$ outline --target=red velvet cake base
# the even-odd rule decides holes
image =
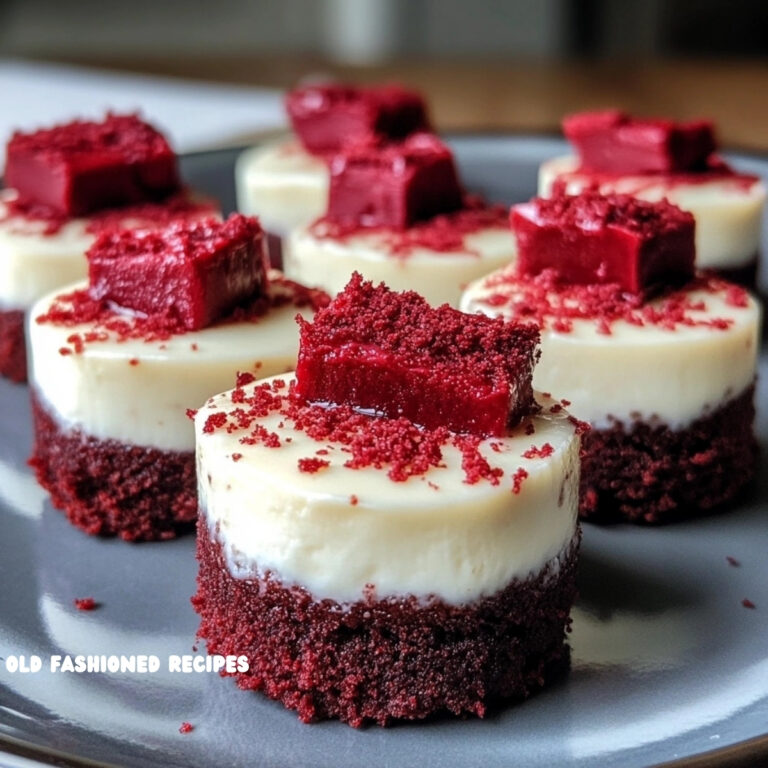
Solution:
[[[30,464],[34,469],[39,483],[50,493],[53,505],[65,512],[70,522],[88,534],[106,536],[119,536],[128,541],[170,539],[183,532],[191,530],[197,510],[195,461],[193,452],[176,452],[128,445],[114,440],[100,440],[76,430],[62,429],[32,393],[32,404],[35,440]]]
[[[562,557],[560,569],[554,573],[549,570],[524,581],[515,581],[494,595],[461,607],[438,601],[423,605],[416,598],[379,600],[374,597],[343,606],[331,600],[315,601],[302,587],[286,587],[270,575],[245,579],[234,578],[228,569],[220,542],[210,532],[202,510],[198,525],[197,554],[200,565],[197,594],[192,601],[202,620],[198,635],[206,640],[208,653],[248,656],[249,671],[234,675],[240,688],[261,691],[297,712],[303,722],[336,718],[356,727],[372,721],[384,726],[396,720],[411,720],[441,714],[484,716],[488,706],[507,700],[527,698],[566,670],[569,663],[569,649],[564,640],[574,597],[578,541]]]
[[[268,257],[271,268],[282,270],[283,266],[282,249],[282,237],[276,234],[265,231]]]
[[[24,312],[19,310],[0,311],[0,375],[21,384],[27,380],[27,371],[24,326]]]
[[[753,401],[754,387],[750,388],[715,411],[697,420],[685,429],[674,431],[667,427],[636,423],[628,429],[621,423],[604,430],[592,430],[582,438],[582,458],[580,514],[583,519],[596,522],[626,521],[643,524],[656,524],[676,521],[715,510],[732,500],[754,475],[758,448],[753,431],[755,412]]]

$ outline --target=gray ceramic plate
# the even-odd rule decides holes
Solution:
[[[450,721],[357,731],[337,723],[302,725],[293,713],[214,674],[19,674],[10,674],[0,662],[0,749],[58,765],[102,763],[130,766],[411,766],[620,766],[624,768],[681,760],[685,765],[749,765],[768,758],[768,602],[768,466],[764,454],[759,481],[744,504],[729,514],[658,530],[585,527],[579,601],[572,634],[573,668],[567,681],[521,705],[484,720]],[[89,538],[73,528],[46,501],[25,464],[31,442],[26,388],[0,381],[0,656],[37,654],[47,664],[52,654],[157,654],[165,670],[170,654],[192,654],[197,620],[188,601],[196,586],[193,538],[160,544],[136,545]],[[564,148],[555,138],[459,137],[454,142],[468,185],[508,202],[534,193],[536,164]],[[185,172],[192,183],[233,206],[232,152],[185,157]],[[102,607],[89,613],[76,611],[73,598],[93,595]],[[768,177],[768,161],[739,157],[740,165]],[[768,406],[768,356],[764,356],[759,403]],[[768,444],[768,408],[761,407],[759,427],[762,445]],[[29,763],[0,754],[0,765]],[[193,723],[194,732],[179,734],[181,721]],[[754,611],[741,606],[745,597],[755,603]],[[740,568],[728,564],[727,556],[739,559]]]

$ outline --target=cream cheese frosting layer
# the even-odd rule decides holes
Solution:
[[[511,262],[516,256],[516,243],[510,229],[495,226],[484,228],[464,235],[462,250],[438,251],[418,245],[404,254],[393,253],[387,242],[389,235],[378,232],[347,235],[342,238],[319,237],[313,233],[312,228],[300,228],[292,232],[283,253],[283,264],[286,275],[293,280],[321,287],[333,296],[344,288],[354,271],[360,272],[366,279],[384,283],[393,290],[415,290],[435,306],[447,303],[456,307],[463,289],[472,281]]]
[[[268,571],[286,584],[303,586],[317,599],[332,599],[342,603],[360,600],[371,584],[377,598],[411,595],[427,598],[432,595],[457,605],[494,593],[513,580],[537,573],[567,547],[575,534],[579,475],[579,440],[574,426],[563,411],[534,418],[535,433],[527,436],[523,425],[511,437],[482,440],[480,451],[492,466],[504,469],[498,486],[482,480],[470,486],[465,480],[461,452],[450,444],[442,447],[443,465],[398,483],[388,478],[386,467],[353,469],[343,466],[349,455],[339,443],[315,441],[276,411],[259,418],[257,424],[280,436],[280,448],[239,442],[248,430],[204,430],[212,413],[230,413],[239,406],[228,391],[213,398],[195,416],[200,506],[224,547],[232,574],[243,579]],[[330,465],[311,474],[298,469],[299,460],[315,456],[319,449]],[[549,443],[553,450],[547,458],[524,458],[525,451]],[[513,491],[513,476],[522,468],[528,473],[516,495]]]
[[[67,326],[35,322],[35,318],[47,312],[56,296],[86,285],[78,284],[43,298],[32,309],[28,329],[31,370],[30,381],[62,426],[76,428],[93,437],[166,450],[194,451],[194,428],[186,413],[213,394],[232,386],[238,371],[255,372],[259,375],[272,375],[294,370],[298,347],[298,329],[294,318],[299,313],[310,319],[312,311],[289,304],[274,308],[255,322],[226,323],[156,341],[129,338],[120,341],[111,333],[109,340],[86,343],[81,353],[60,354],[61,348],[72,348],[68,338],[73,334],[83,334],[94,328],[89,325]]]
[[[609,334],[602,333],[596,320],[574,320],[571,332],[557,332],[550,327],[542,330],[541,359],[534,371],[534,387],[570,401],[569,409],[572,414],[598,428],[607,428],[617,420],[627,423],[636,420],[662,423],[673,429],[681,429],[742,393],[755,379],[759,341],[760,305],[750,295],[744,307],[729,302],[728,286],[716,292],[700,289],[687,292],[687,300],[702,307],[688,313],[693,319],[722,319],[729,322],[726,328],[679,325],[671,330],[660,324],[635,325],[625,320],[612,321]],[[461,310],[514,319],[514,313],[505,297],[517,295],[513,283],[504,283],[502,271],[471,284],[461,300]],[[651,306],[659,306],[660,298],[650,302]]]
[[[246,215],[257,215],[266,231],[283,236],[296,227],[307,224],[326,213],[330,175],[326,161],[306,152],[296,140],[283,140],[250,149],[241,154],[237,161],[235,174],[238,210]]]
[[[608,177],[579,172],[577,157],[565,156],[546,161],[540,166],[538,189],[541,196],[550,197],[555,180],[564,180],[568,194],[577,194],[597,182],[601,193],[624,193],[653,202],[664,199],[693,214],[696,221],[696,263],[699,268],[735,269],[747,266],[753,262],[759,251],[761,234],[761,222],[766,199],[766,188],[763,182],[738,175],[697,182],[657,175]]]
[[[0,310],[26,310],[40,297],[58,287],[86,277],[87,265],[85,253],[94,241],[95,236],[87,231],[87,219],[74,219],[62,225],[55,235],[45,235],[47,222],[9,215],[7,203],[16,196],[13,190],[1,190],[0,195]]]

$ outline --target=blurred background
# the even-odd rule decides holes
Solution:
[[[768,0],[216,0],[132,0],[128,3],[99,0],[0,0],[0,64],[36,60],[177,78],[188,78],[229,85],[228,93],[245,95],[244,86],[283,89],[304,78],[334,75],[355,81],[400,80],[427,91],[440,130],[556,131],[563,113],[586,107],[618,105],[640,113],[680,117],[709,116],[716,118],[725,144],[768,151]],[[263,110],[253,118],[253,131],[280,118]],[[247,117],[233,123],[231,141],[248,132]],[[32,98],[0,77],[3,88],[14,87],[21,102]],[[54,77],[57,68],[36,70],[40,76]]]

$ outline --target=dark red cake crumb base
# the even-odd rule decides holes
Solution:
[[[736,497],[754,475],[758,450],[753,431],[755,413],[753,386],[726,404],[681,430],[639,422],[628,428],[619,423],[608,429],[589,431],[582,439],[582,457],[580,514],[583,519],[595,522],[612,522],[625,521],[642,524],[669,523],[717,510]]]
[[[570,623],[569,612],[576,593],[575,580],[579,535],[563,556],[557,572],[549,569],[524,581],[515,581],[491,597],[460,607],[436,601],[424,605],[415,598],[378,600],[375,596],[342,607],[333,600],[316,601],[301,587],[286,587],[270,576],[239,579],[229,573],[219,540],[211,534],[202,510],[198,524],[197,554],[200,565],[197,594],[191,601],[202,618],[198,636],[206,640],[208,653],[247,655],[250,670],[233,674],[241,688],[260,691],[298,713],[303,722],[335,718],[357,727],[372,721],[384,726],[398,720],[413,720],[441,714],[484,716],[488,707],[505,701],[525,699],[568,669],[570,651],[564,640]]]
[[[18,383],[24,383],[27,379],[27,369],[24,327],[24,312],[19,310],[0,311],[0,375]]]
[[[33,392],[32,405],[35,441],[30,462],[40,483],[50,494],[53,505],[64,511],[71,523],[91,535],[118,536],[128,541],[159,540],[173,538],[184,531],[191,531],[197,510],[194,452],[176,452],[128,445],[114,440],[100,440],[76,430],[62,430]]]
[[[269,232],[265,232],[268,258],[269,259],[269,263],[272,268],[282,270],[283,265],[282,244],[282,237],[276,234]]]

